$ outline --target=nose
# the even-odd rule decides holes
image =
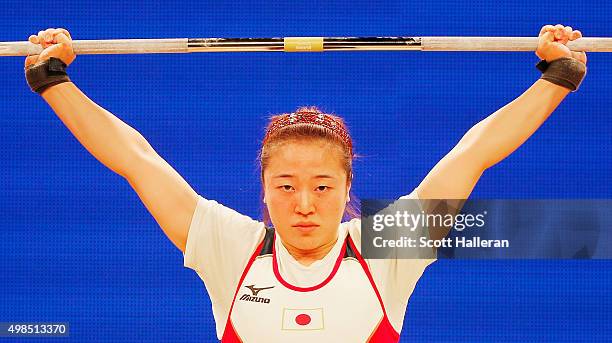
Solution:
[[[315,210],[313,195],[306,191],[296,192],[296,197],[295,212],[299,214],[306,215],[314,214]]]

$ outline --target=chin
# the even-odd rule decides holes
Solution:
[[[293,236],[290,242],[287,242],[294,247],[301,250],[311,250],[322,246],[321,237],[310,234],[300,234]]]

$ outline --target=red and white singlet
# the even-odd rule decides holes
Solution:
[[[251,258],[244,271],[235,295],[223,336],[222,342],[398,342],[399,333],[391,326],[381,298],[368,267],[356,248],[351,238],[347,235],[331,273],[323,282],[312,287],[303,288],[292,285],[283,279],[279,272],[275,256],[274,241],[275,234],[273,228],[267,228],[265,238]]]

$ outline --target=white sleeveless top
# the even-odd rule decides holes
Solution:
[[[342,247],[334,263],[331,273],[319,284],[309,287],[300,287],[287,282],[280,274],[276,257],[273,229],[268,228],[264,240],[250,260],[243,274],[233,302],[222,339],[223,342],[255,342],[259,341],[274,342],[324,342],[331,341],[354,342],[398,342],[399,336],[389,322],[382,301],[366,264],[356,250],[349,236],[343,238]]]

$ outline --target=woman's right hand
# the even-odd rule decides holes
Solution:
[[[57,58],[63,61],[66,65],[70,65],[76,57],[76,55],[73,50],[72,41],[70,34],[66,29],[60,28],[51,28],[39,32],[38,35],[32,35],[28,38],[30,43],[42,45],[43,51],[38,55],[31,55],[26,57],[25,64],[26,69],[30,65],[47,60],[51,57]]]

